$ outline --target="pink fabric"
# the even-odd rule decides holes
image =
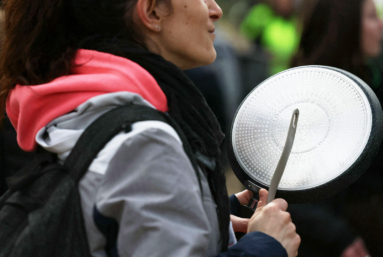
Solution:
[[[140,95],[149,102],[157,109],[164,112],[168,111],[167,100],[165,95],[153,77],[147,71],[137,64],[127,59],[109,54],[88,50],[80,49],[77,54],[75,60],[76,65],[72,69],[70,75],[61,77],[43,85],[25,86],[17,85],[12,91],[7,100],[7,113],[11,121],[17,132],[17,140],[20,147],[26,151],[32,151],[36,146],[35,137],[38,131],[53,120],[73,110],[78,106],[93,97],[103,94],[115,92],[126,91],[136,93]]]

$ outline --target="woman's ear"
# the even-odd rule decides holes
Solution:
[[[158,5],[157,0],[138,0],[137,3],[136,7],[137,11],[137,14],[143,25],[148,29],[154,32],[159,32],[161,29],[161,23],[166,14],[166,8],[163,6]]]

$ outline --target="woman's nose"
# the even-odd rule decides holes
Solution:
[[[209,6],[209,16],[213,21],[214,22],[218,20],[222,17],[223,13],[222,10],[217,3],[213,0],[207,0],[210,2],[208,8]]]

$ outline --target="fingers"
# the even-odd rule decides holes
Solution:
[[[259,194],[260,199],[259,200],[257,208],[258,209],[263,207],[266,206],[267,202],[268,192],[266,189],[260,189]]]
[[[247,233],[249,219],[246,219],[242,218],[232,215],[230,215],[230,219],[232,223],[234,232],[240,232]]]
[[[355,248],[359,255],[359,256],[363,256],[364,257],[369,255],[369,254],[366,248],[362,239],[361,238],[357,238],[354,242]]]
[[[366,248],[365,248],[363,240],[361,238],[357,238],[354,242],[345,249],[342,254],[341,257],[362,257],[369,256],[369,254]]]
[[[298,251],[301,240],[300,236],[296,233],[296,229],[295,225],[291,222],[286,226],[286,234],[281,239],[281,243],[288,253],[288,256],[291,257],[295,257],[298,255]]]
[[[285,200],[281,199],[276,199],[271,202],[267,204],[268,191],[264,189],[259,190],[260,200],[257,208],[253,215],[249,221],[248,226],[248,232],[259,231],[269,235],[279,241],[286,250],[289,257],[296,257],[298,253],[298,249],[301,242],[301,238],[296,232],[296,226],[292,222],[290,213],[287,212],[288,204]]]
[[[249,204],[250,199],[254,196],[253,195],[252,192],[248,190],[245,190],[236,194],[235,195],[239,201],[241,205],[245,205]]]
[[[283,199],[279,198],[274,200],[269,204],[274,204],[278,206],[282,211],[286,211],[288,207],[288,203]]]
[[[295,242],[296,249],[294,257],[298,256],[299,245],[301,244],[301,237],[297,234],[296,233]]]
[[[342,254],[341,257],[364,257],[366,256],[361,256],[357,253],[355,249],[353,248],[348,247]]]

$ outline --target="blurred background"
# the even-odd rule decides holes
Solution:
[[[291,67],[315,64],[332,66],[347,70],[362,78],[374,91],[380,100],[383,99],[383,57],[381,53],[383,24],[381,20],[383,13],[383,0],[216,0],[223,10],[223,18],[216,23],[216,35],[215,46],[217,53],[217,60],[211,65],[185,71],[204,95],[218,119],[225,134],[229,131],[233,117],[240,103],[253,88],[268,77]],[[302,239],[299,256],[314,257],[329,257],[333,256],[350,257],[383,256],[383,155],[381,151],[372,166],[357,183],[343,192],[329,199],[316,203],[288,206],[298,233]],[[16,136],[9,122],[6,121],[0,136],[0,196],[6,189],[5,179],[30,160],[32,154],[23,153],[18,147],[15,140]],[[237,180],[226,159],[227,184],[229,195],[244,190],[243,185]],[[226,141],[221,148],[226,157]],[[2,15],[0,10],[0,23]]]

